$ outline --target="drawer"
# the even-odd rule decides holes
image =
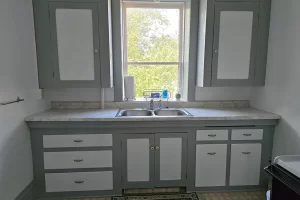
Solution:
[[[197,130],[196,135],[196,140],[199,141],[206,141],[223,140],[228,140],[228,130]]]
[[[112,146],[112,135],[110,134],[76,134],[72,135],[44,135],[43,138],[43,147],[46,148],[51,148],[70,147],[93,147],[108,146]]]
[[[113,188],[113,172],[111,171],[104,171],[102,172],[87,172],[65,173],[47,173],[45,174],[45,178],[46,192],[59,192],[78,191],[82,191],[105,190],[112,190]]]
[[[47,169],[63,169],[84,168],[95,168],[112,167],[112,153],[111,149],[106,151],[84,151],[62,152],[44,152],[44,168]]]
[[[233,129],[232,131],[232,135],[231,139],[234,140],[262,140],[263,138],[263,129]]]

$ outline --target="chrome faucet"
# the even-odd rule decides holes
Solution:
[[[162,109],[162,100],[159,100],[158,105],[158,107],[159,108],[155,109],[154,100],[155,99],[151,99],[150,102],[150,110],[159,110]]]
[[[150,101],[150,110],[154,110],[154,100],[152,98]]]

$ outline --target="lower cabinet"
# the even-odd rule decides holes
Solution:
[[[261,157],[262,145],[260,144],[232,144],[231,147],[231,156],[230,179],[230,186],[238,186],[255,185],[259,185],[260,177],[261,161]]]
[[[122,152],[123,172],[122,176],[123,182],[123,188],[150,188],[157,187],[186,186],[187,143],[187,133],[156,133],[154,134],[124,134],[122,140]]]
[[[198,187],[221,186],[225,186],[226,184],[226,176],[227,144],[200,144],[196,145],[196,157],[195,186]]]

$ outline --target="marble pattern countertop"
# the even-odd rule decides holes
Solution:
[[[122,121],[166,121],[189,120],[276,120],[280,119],[280,116],[275,114],[270,113],[252,108],[186,108],[185,110],[194,116],[167,117],[159,117],[155,116],[145,117],[115,117],[119,109],[107,109],[103,110],[97,109],[52,109],[39,113],[26,117],[24,121],[31,122],[39,122],[43,121],[47,122],[66,121],[109,121],[113,122]]]

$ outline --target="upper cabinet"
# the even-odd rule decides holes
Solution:
[[[34,2],[35,14],[35,21],[37,48],[39,76],[40,88],[102,88],[112,87],[112,62],[110,16],[110,1],[106,0],[99,0],[98,2],[92,3],[88,3],[77,1],[72,2],[54,1],[38,1]],[[44,10],[46,14],[41,14]]]
[[[269,12],[270,5],[268,0],[254,1],[233,1],[227,2],[223,0],[213,1],[202,0],[200,4],[199,36],[198,59],[198,70],[197,85],[201,87],[239,86],[260,86],[264,84],[266,66],[267,48],[269,17]],[[267,14],[262,11],[267,11]]]

